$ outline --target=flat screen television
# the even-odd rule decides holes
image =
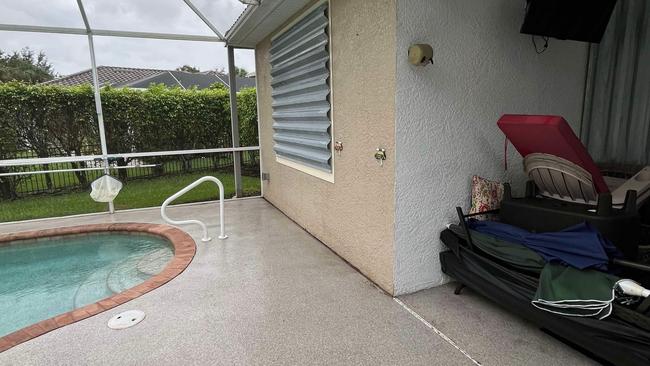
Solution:
[[[525,19],[520,31],[521,33],[563,39],[599,43],[605,31],[615,4],[617,0],[527,0]]]

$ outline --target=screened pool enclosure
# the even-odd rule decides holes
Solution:
[[[8,215],[9,211],[19,211],[24,207],[45,204],[43,198],[56,194],[60,198],[50,204],[60,207],[60,215],[145,207],[152,204],[139,201],[139,195],[150,194],[158,206],[168,196],[198,176],[217,175],[225,182],[228,197],[261,196],[259,152],[254,92],[239,93],[234,47],[222,33],[235,19],[227,19],[212,2],[192,0],[169,0],[128,4],[123,8],[149,6],[136,15],[120,8],[126,2],[118,0],[109,5],[96,0],[69,0],[64,16],[60,7],[49,13],[48,9],[37,9],[40,4],[28,3],[32,17],[22,17],[10,14],[0,15],[0,34],[36,34],[39,38],[64,37],[67,42],[86,42],[91,78],[87,92],[81,87],[69,93],[77,93],[75,100],[89,100],[87,114],[48,111],[49,105],[41,108],[44,112],[21,113],[21,105],[11,117],[23,121],[22,130],[14,136],[16,149],[8,153],[0,148],[0,185],[12,191],[0,198],[0,221],[12,221],[40,217],[27,215]],[[184,51],[177,45],[190,43],[198,45],[195,49],[214,51],[215,45],[225,45],[228,69],[216,73],[226,88],[193,89],[172,91],[129,91],[121,93],[102,79],[101,54],[111,52],[119,55],[124,49],[107,49],[106,38],[123,39],[122,44],[151,42],[170,53]],[[106,204],[90,203],[89,182],[104,174],[139,183],[125,186],[122,204]],[[255,2],[230,0],[219,2],[238,15],[246,6],[256,6]],[[208,195],[189,197],[187,202],[218,199],[215,192]],[[87,207],[66,211],[78,199],[88,200]],[[102,9],[112,5],[121,16],[103,16]],[[137,22],[142,13],[157,21],[145,26]],[[160,99],[179,98],[166,114],[167,107]],[[156,15],[159,7],[177,21],[169,22],[162,16]],[[63,121],[53,127],[51,122],[41,122],[55,115]],[[138,68],[114,67],[115,72],[132,72]],[[28,93],[36,93],[28,86],[20,86]],[[198,118],[208,121],[198,126],[194,121]],[[125,120],[139,120],[137,127]],[[21,206],[14,203],[22,200],[29,203]],[[70,103],[70,99],[61,98],[61,103]],[[126,103],[127,97],[138,100]],[[34,111],[39,111],[39,106],[31,106]],[[68,198],[63,198],[64,193],[71,193]]]

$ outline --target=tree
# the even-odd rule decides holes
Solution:
[[[0,159],[14,159],[18,157],[18,152],[16,147],[19,142],[19,138],[12,127],[14,127],[8,124],[4,113],[0,117]],[[17,196],[16,188],[24,176],[17,175],[15,176],[0,176],[0,201],[3,200],[15,199]],[[11,173],[15,171],[15,168],[11,167],[0,167],[0,173]],[[4,108],[0,107],[0,111],[5,112]]]
[[[186,64],[186,65],[181,66],[176,68],[176,71],[182,71],[192,73],[199,73],[200,71],[200,69],[194,66],[191,66]]]
[[[238,67],[235,67],[235,75],[241,77],[247,77],[249,73],[246,69]],[[228,73],[226,68],[222,67],[218,67],[213,70],[217,73],[227,75]]]
[[[224,84],[220,82],[218,82],[211,84],[208,88],[208,89],[213,90],[228,90],[228,87]]]
[[[234,73],[238,76],[243,77],[247,77],[249,73],[246,69],[238,67],[235,67],[236,72]]]
[[[41,51],[37,54],[32,50],[26,47],[19,51],[15,51],[11,53],[6,53],[0,50],[0,82],[6,82],[14,80],[34,84],[52,80],[55,76],[53,65],[49,62],[45,54]]]

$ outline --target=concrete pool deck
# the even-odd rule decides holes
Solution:
[[[475,361],[489,365],[518,365],[522,364],[571,365],[594,364],[590,359],[469,291],[455,297],[448,285],[404,297],[400,300],[436,328],[432,329],[262,198],[226,202],[226,232],[230,238],[202,243],[198,226],[183,227],[196,241],[197,251],[193,261],[185,271],[167,284],[118,307],[38,337],[0,354],[0,365],[68,364],[175,365],[292,365],[296,364],[441,365],[473,365]],[[135,211],[27,222],[0,226],[1,233],[86,224],[121,222],[163,223],[157,208]],[[202,218],[208,222],[211,233],[217,233],[218,205],[211,203],[169,208],[169,215],[174,218]],[[127,309],[139,309],[146,312],[146,319],[134,328],[118,331],[109,329],[106,324],[111,315]],[[445,340],[436,330],[450,337]]]

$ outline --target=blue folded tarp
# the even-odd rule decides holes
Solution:
[[[480,221],[472,219],[468,221],[469,228],[479,232],[491,235],[510,242],[519,243],[538,253],[548,262],[562,263],[580,269],[593,268],[606,271],[611,258],[619,258],[621,254],[612,243],[586,222],[568,228],[558,232],[535,233],[510,225],[493,221]]]

